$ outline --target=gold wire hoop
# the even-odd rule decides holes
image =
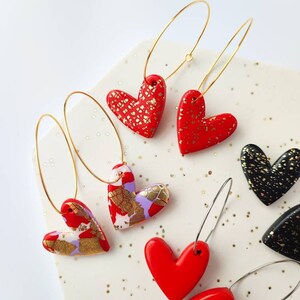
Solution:
[[[79,153],[78,149],[77,149],[71,134],[70,131],[67,119],[67,104],[72,95],[79,94],[86,96],[96,104],[98,105],[98,106],[103,112],[109,121],[113,128],[115,132],[120,146],[122,163],[126,163],[124,159],[124,153],[123,146],[119,133],[112,120],[103,107],[94,97],[84,92],[80,91],[74,91],[68,95],[64,103],[64,118],[66,126],[66,130],[70,139],[71,143],[76,154],[82,163],[89,172],[92,175],[98,180],[104,183],[108,184],[112,184],[117,182],[124,175],[120,174],[119,174],[117,179],[113,181],[108,181],[101,178],[94,173],[87,164]]]
[[[249,23],[245,33],[235,49],[218,74],[217,75],[211,82],[208,86],[202,93],[201,93],[203,97],[219,78],[233,59],[236,54],[240,48],[245,39],[248,34],[253,23],[253,18],[251,18],[242,24],[229,41],[225,47],[218,56],[216,60],[214,62],[210,69],[200,84],[198,88],[199,92],[203,86],[212,72],[214,68],[221,58],[232,42],[244,27]]]
[[[180,14],[188,8],[194,5],[194,4],[201,3],[205,4],[208,10],[206,21],[202,30],[196,42],[190,52],[186,55],[184,59],[174,71],[169,75],[165,78],[165,80],[169,79],[172,76],[187,62],[191,61],[193,58],[193,53],[196,48],[198,45],[206,29],[210,19],[210,7],[208,3],[204,0],[197,0],[190,3],[184,7],[171,19],[158,36],[155,41],[146,59],[145,65],[144,68],[144,80],[146,81],[147,74],[147,69],[149,62],[151,56],[155,48],[160,40],[162,36],[170,26]]]
[[[60,123],[59,122],[53,115],[49,114],[43,114],[39,119],[36,126],[35,135],[36,157],[38,168],[39,174],[43,188],[48,199],[54,210],[60,214],[62,214],[60,210],[56,207],[48,192],[45,181],[42,171],[40,159],[39,142],[38,143],[39,137],[39,131],[40,125],[43,119],[45,118],[49,118],[53,120],[59,128],[63,134],[63,136],[67,144],[69,152],[71,157],[74,175],[75,181],[75,191],[73,199],[77,197],[78,188],[77,173],[77,171],[76,166],[74,158],[72,154],[72,150],[67,138],[67,137]]]

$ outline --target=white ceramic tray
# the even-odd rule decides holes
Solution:
[[[189,89],[195,89],[217,54],[211,51],[197,50],[191,62],[167,82],[167,102],[162,121],[154,138],[146,139],[136,135],[118,121],[111,111],[107,110],[120,132],[125,148],[126,160],[135,173],[137,188],[141,189],[152,183],[162,182],[169,185],[171,196],[169,205],[154,218],[139,226],[120,232],[113,228],[107,205],[107,187],[93,178],[76,158],[79,174],[79,199],[89,206],[105,231],[111,245],[111,252],[91,257],[64,257],[48,254],[54,258],[65,299],[166,299],[152,278],[144,258],[144,245],[152,237],[163,236],[177,254],[192,242],[215,194],[226,178],[233,177],[234,181],[231,195],[220,225],[210,240],[211,257],[207,271],[191,295],[210,287],[225,286],[256,266],[283,257],[268,248],[259,241],[268,227],[287,209],[299,203],[300,195],[300,183],[296,184],[285,196],[269,207],[264,206],[249,188],[241,168],[239,159],[241,148],[248,143],[255,143],[263,149],[273,162],[288,148],[299,147],[300,109],[300,73],[262,64],[237,57],[215,85],[206,95],[207,116],[229,111],[237,117],[239,124],[237,131],[228,139],[219,145],[200,152],[182,157],[177,146],[176,124],[177,106],[183,93]],[[112,131],[100,110],[89,101],[77,102],[68,115],[78,148],[98,175],[108,178],[112,167],[119,162],[117,143]],[[58,128],[52,128],[41,141],[42,163],[49,188],[58,206],[68,197],[72,197],[72,174]],[[121,89],[136,96],[143,78],[144,61],[152,42],[148,41],[140,44],[130,53],[89,92],[106,107],[106,94],[112,89]],[[282,265],[265,271],[259,276],[254,276],[235,289],[236,299],[279,299],[279,294],[284,295],[299,278],[299,268],[291,266]],[[150,62],[151,67],[148,74],[155,73],[166,75],[185,54],[187,47],[169,42],[161,42],[158,56]],[[38,180],[48,231],[67,229],[62,219],[49,205]],[[206,223],[208,229],[213,225],[214,217]],[[293,298],[300,299],[299,290]]]

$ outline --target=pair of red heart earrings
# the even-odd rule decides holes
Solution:
[[[205,273],[210,257],[210,251],[207,242],[218,225],[230,194],[232,185],[232,179],[228,178],[223,184],[216,195],[208,212],[202,224],[194,242],[187,246],[178,258],[175,255],[167,243],[162,238],[152,238],[146,243],[144,252],[147,264],[154,279],[169,300],[181,300],[190,293]],[[262,269],[275,264],[291,262],[300,265],[296,260],[284,260],[272,262],[259,267],[254,270],[247,273],[232,284],[231,287],[214,288],[200,293],[189,300],[235,300],[234,296],[232,292],[233,287],[246,278]],[[216,219],[215,225],[209,233],[204,241],[199,240],[201,234],[208,218],[218,198],[228,183],[229,188],[219,215]],[[291,292],[289,292],[282,300],[289,298],[300,286],[300,280]]]
[[[146,138],[150,138],[154,136],[162,117],[165,106],[166,98],[166,85],[165,81],[175,74],[185,63],[193,60],[193,54],[199,43],[206,29],[210,19],[210,5],[205,1],[200,0],[192,2],[179,11],[164,28],[155,41],[146,59],[144,70],[144,80],[140,89],[137,99],[124,91],[116,90],[110,91],[107,96],[107,101],[108,105],[112,111],[122,123],[135,132]],[[244,23],[236,32],[225,47],[218,56],[205,76],[197,90],[188,90],[182,97],[178,106],[177,121],[177,135],[179,148],[182,155],[198,151],[215,145],[227,139],[237,128],[237,121],[235,117],[229,113],[225,113],[210,117],[205,117],[205,105],[204,96],[219,78],[232,60],[244,41],[254,20],[251,18]],[[161,37],[178,16],[184,11],[197,3],[205,4],[207,11],[207,18],[201,33],[192,49],[185,57],[185,58],[171,74],[165,78],[158,75],[147,75],[147,69],[150,58]],[[246,25],[246,31],[237,46],[222,67],[217,75],[207,86],[202,92],[200,92],[206,83],[218,63],[232,42]]]
[[[35,135],[36,143],[36,156],[37,164],[42,186],[49,201],[55,211],[61,214],[68,227],[74,230],[71,232],[62,232],[54,231],[46,234],[43,240],[43,246],[49,251],[57,254],[66,255],[85,255],[94,254],[109,250],[109,244],[103,231],[90,210],[85,204],[76,199],[78,187],[77,171],[75,161],[72,152],[72,146],[79,159],[88,171],[98,180],[104,183],[108,184],[108,203],[111,219],[116,230],[125,229],[142,222],[150,218],[156,214],[168,204],[169,198],[169,192],[165,184],[155,184],[136,193],[134,174],[125,161],[122,141],[118,132],[112,121],[104,109],[97,101],[94,97],[86,93],[77,91],[70,94],[66,99],[64,106],[64,115],[67,132],[71,143],[69,141],[64,129],[55,117],[49,114],[45,114],[41,116],[37,123]],[[121,162],[113,167],[112,173],[109,180],[105,180],[97,175],[88,165],[83,158],[75,144],[71,134],[67,116],[67,105],[72,96],[77,95],[87,98],[92,101],[101,109],[113,128],[118,140],[121,152]],[[39,132],[40,124],[45,118],[49,118],[56,123],[67,145],[71,158],[75,180],[75,190],[73,198],[64,201],[59,211],[49,193],[44,179],[40,157],[39,142]]]

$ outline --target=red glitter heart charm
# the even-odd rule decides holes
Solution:
[[[62,203],[61,213],[66,225],[74,231],[66,232],[52,231],[44,236],[43,243],[44,248],[50,252],[57,254],[73,256],[78,255],[91,255],[109,251],[110,247],[103,231],[90,210],[85,204],[75,199],[68,199]]]
[[[231,291],[227,288],[226,288],[220,287],[222,288],[216,288],[205,291],[191,298],[190,300],[234,300],[234,296]]]
[[[107,96],[107,102],[109,107],[122,123],[135,132],[147,138],[153,137],[159,124],[164,110],[166,97],[166,87],[164,79],[158,75],[149,75],[143,82],[138,95],[137,99],[123,91],[117,90],[110,91]]]
[[[202,277],[206,269],[209,259],[209,249],[206,243],[198,241],[196,245],[196,251],[194,251],[194,243],[191,243],[182,253],[177,259],[173,252],[166,242],[159,238],[152,238],[147,243],[145,247],[145,257],[149,268],[155,280],[168,299],[173,300],[182,300],[194,287]]]
[[[207,118],[205,116],[205,105],[204,98],[198,90],[188,90],[183,96],[178,107],[177,124],[177,131],[179,148],[182,155],[198,151],[210,147],[223,141],[229,137],[237,128],[237,120],[233,115],[226,113]]]

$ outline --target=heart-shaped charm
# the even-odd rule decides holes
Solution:
[[[198,151],[215,145],[227,139],[237,128],[237,120],[233,115],[226,113],[207,118],[205,116],[205,105],[204,98],[198,90],[188,90],[183,96],[178,107],[177,122],[177,132],[179,148],[182,155]]]
[[[109,251],[110,247],[103,231],[88,207],[77,199],[69,199],[64,201],[61,208],[61,213],[64,220],[68,227],[74,230],[71,232],[64,232],[54,231],[49,233],[44,236],[43,243],[44,248],[50,252],[57,254],[73,256],[76,255],[91,255]]]
[[[295,148],[288,150],[281,156],[277,160],[272,166],[269,161],[269,160],[263,151],[258,146],[250,144],[243,147],[240,158],[243,171],[251,188],[260,200],[266,205],[270,205],[284,195],[297,181],[300,176],[300,150]]]
[[[231,291],[228,288],[222,287],[218,288],[216,288],[207,290],[198,294],[190,299],[191,300],[234,300],[234,296]]]
[[[194,287],[199,281],[205,272],[209,259],[209,247],[205,242],[198,241],[194,250],[194,243],[192,243],[187,247],[185,249],[177,259],[173,252],[166,242],[159,238],[151,238],[145,246],[145,258],[152,275],[157,283],[168,299],[173,300],[182,300]]]
[[[123,91],[117,90],[110,91],[107,96],[107,102],[109,107],[122,123],[135,132],[147,138],[153,137],[160,122],[165,107],[166,95],[166,85],[164,79],[158,75],[149,75],[143,82],[138,95],[137,99]]]
[[[129,227],[142,222],[156,214],[168,204],[169,198],[169,192],[167,188],[164,184],[156,184],[136,193],[134,176],[131,169],[125,164],[119,164],[114,167],[110,180],[114,181],[121,173],[122,177],[115,183],[108,185],[108,194],[109,208],[112,221],[114,225],[115,229],[125,229]]]
[[[277,219],[268,230],[267,230],[262,239],[263,243],[273,250],[285,256],[300,262],[300,205],[296,205],[296,206],[290,209]]]

